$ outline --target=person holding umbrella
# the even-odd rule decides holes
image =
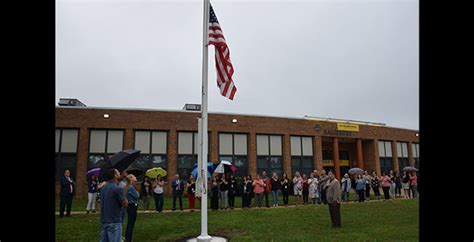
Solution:
[[[349,196],[349,192],[351,188],[351,181],[348,174],[346,173],[341,181],[342,187],[342,201],[344,201],[348,202]]]
[[[70,171],[66,169],[64,172],[64,176],[60,178],[60,212],[59,217],[64,217],[64,211],[66,206],[67,208],[66,216],[69,217],[71,216],[71,212],[72,200],[75,193],[74,181],[70,177]]]
[[[402,188],[404,192],[404,198],[407,199],[411,197],[410,192],[410,185],[409,187],[410,178],[407,171],[403,171],[402,182]]]
[[[412,193],[412,198],[416,198],[417,196],[417,176],[415,171],[413,171],[411,176],[410,177],[410,186]]]
[[[183,180],[182,182],[179,178],[179,174],[176,174],[175,176],[175,180],[173,180],[171,186],[172,186],[173,204],[172,211],[175,211],[176,209],[176,199],[178,199],[179,203],[179,207],[182,212],[183,208],[182,203],[182,198],[184,187]]]
[[[155,208],[158,213],[162,212],[164,203],[164,186],[165,182],[162,179],[161,175],[158,175],[155,180],[154,184],[153,193],[155,204]]]
[[[88,201],[86,209],[88,215],[92,208],[92,213],[94,213],[96,212],[95,207],[96,199],[98,188],[98,177],[94,174],[92,175],[91,175],[88,181]]]

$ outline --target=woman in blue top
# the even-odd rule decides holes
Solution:
[[[124,192],[128,201],[127,214],[128,221],[125,236],[126,241],[128,242],[132,241],[132,238],[133,230],[137,215],[137,211],[139,198],[139,194],[136,188],[135,188],[137,181],[136,177],[132,174],[128,174],[130,175],[127,175],[127,181],[126,185],[124,189]]]
[[[97,193],[98,189],[98,180],[97,176],[93,175],[90,178],[89,182],[88,180],[88,201],[86,210],[88,215],[91,209],[92,209],[92,213],[94,213],[96,212],[95,208],[96,202]]]
[[[363,202],[365,200],[365,196],[364,192],[366,187],[366,182],[361,175],[358,175],[356,181],[356,189],[358,193],[359,198],[359,202]]]

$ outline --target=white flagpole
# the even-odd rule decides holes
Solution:
[[[207,95],[208,89],[208,48],[209,10],[210,3],[209,0],[203,0],[204,4],[203,5],[203,47],[202,80],[202,113],[201,117],[202,121],[201,147],[201,158],[203,162],[201,162],[201,180],[203,185],[201,201],[201,235],[197,237],[197,241],[211,241],[212,237],[208,235],[207,206],[207,172],[208,134],[208,99]]]

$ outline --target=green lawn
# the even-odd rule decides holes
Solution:
[[[253,209],[247,210],[219,211],[209,211],[209,234],[214,235],[221,235],[236,241],[266,241],[270,240],[287,241],[369,241],[419,241],[419,210],[418,199],[412,200],[394,200],[377,202],[355,203],[344,203],[341,207],[342,228],[335,230],[330,227],[330,219],[327,205],[309,205],[298,208],[291,207],[287,208]],[[197,236],[200,232],[200,213],[177,213],[160,213],[138,214],[134,232],[134,241],[173,241],[186,237]],[[60,218],[56,217],[56,235],[57,241],[99,241],[99,214],[90,214],[88,215],[74,215],[70,217]]]
[[[87,198],[74,198],[72,204],[72,211],[85,211],[87,204]],[[172,206],[172,199],[171,195],[166,195],[164,199],[164,210],[171,210]],[[235,198],[235,204],[234,204],[236,208],[240,208],[242,203],[242,199],[240,196]],[[188,201],[187,197],[183,197],[183,208],[185,209],[189,208]],[[154,200],[151,196],[149,210],[155,210],[154,204]],[[357,199],[356,193],[350,193],[349,200],[353,201]],[[289,197],[289,204],[294,205],[295,198],[292,194]],[[56,202],[55,206],[57,211],[59,211],[59,198],[56,198]],[[283,203],[283,197],[280,192],[279,199],[279,204],[282,205]],[[268,196],[270,207],[272,203],[272,198],[270,192]],[[140,205],[139,209],[144,210],[143,203],[140,199]],[[96,202],[96,210],[100,210],[100,204]],[[200,206],[198,201],[196,199],[195,206],[197,208]],[[255,198],[252,198],[252,205],[256,204],[255,203]],[[371,199],[375,199],[375,195],[371,194]],[[263,206],[265,206],[265,198],[263,198]],[[208,201],[209,205],[208,207],[210,208],[210,198]],[[178,207],[178,200],[177,202],[177,209]],[[310,198],[308,202],[311,202]],[[383,195],[381,197],[383,200]]]

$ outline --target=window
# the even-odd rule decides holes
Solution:
[[[260,174],[264,171],[268,174],[266,175],[271,176],[275,171],[280,178],[283,172],[282,151],[282,137],[278,135],[257,135],[257,173]]]
[[[63,174],[66,169],[70,170],[70,175],[73,180],[76,180],[77,151],[78,141],[78,129],[56,129],[55,148],[56,155],[55,156],[55,176],[57,181]]]
[[[247,143],[247,134],[219,133],[219,160],[226,160],[232,163],[237,169],[236,176],[244,176],[248,175],[248,166]]]
[[[408,160],[408,143],[404,142],[397,142],[397,151],[398,155],[399,169],[400,171],[405,167],[409,165]]]
[[[292,172],[291,176],[294,176],[295,172],[299,171],[301,175],[306,174],[308,177],[312,171],[313,172],[314,168],[313,147],[313,141],[312,137],[296,136],[290,136],[291,153],[291,172]]]
[[[419,144],[417,143],[412,143],[412,150],[414,162],[414,167],[418,169],[419,169],[419,157],[420,153],[419,148]]]
[[[148,169],[156,167],[161,167],[166,170],[167,168],[167,132],[163,131],[145,131],[135,130],[135,149],[140,150],[141,152],[138,158],[132,165],[133,168],[138,168],[146,172]],[[137,177],[138,180],[142,180],[145,175],[140,175],[142,176]]]
[[[89,146],[89,150],[88,169],[97,167],[101,167],[104,162],[104,158],[107,156],[109,157],[114,155],[116,153],[123,150],[123,142],[124,130],[90,130]]]
[[[177,174],[179,174],[181,180],[187,180],[192,173],[193,168],[195,163],[197,163],[198,155],[199,144],[198,137],[198,132],[178,132],[178,149],[177,170]],[[209,161],[210,154],[210,132],[208,135],[208,150],[207,161]]]
[[[392,166],[392,155],[391,142],[389,141],[379,141],[379,154],[381,171],[382,173],[385,172],[389,173],[388,172],[393,169]]]

